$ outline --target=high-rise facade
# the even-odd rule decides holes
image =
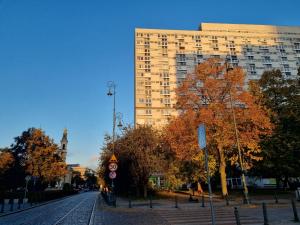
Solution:
[[[202,23],[199,30],[190,31],[184,30],[135,29],[135,124],[148,124],[156,127],[160,127],[168,123],[170,116],[177,115],[177,111],[174,107],[176,103],[175,87],[185,78],[188,73],[192,73],[197,65],[207,59],[213,57],[225,60],[233,66],[239,66],[243,68],[246,74],[246,80],[259,79],[264,71],[274,69],[280,69],[285,76],[291,78],[296,76],[298,67],[300,66],[300,27],[259,25],[228,24]]]

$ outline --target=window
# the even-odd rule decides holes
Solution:
[[[284,70],[284,72],[289,72],[289,65],[288,64],[284,64],[283,66]]]
[[[152,99],[148,98],[146,100],[146,106],[151,106],[152,104]]]
[[[177,61],[185,61],[186,59],[185,54],[178,54],[177,57]]]
[[[287,61],[287,57],[281,57],[282,62],[283,61]]]
[[[264,63],[271,63],[271,59],[270,56],[264,56],[263,61],[264,59]]]
[[[249,71],[251,75],[255,75],[256,73],[255,69],[256,71],[255,64],[249,64],[248,71],[248,73]]]
[[[294,43],[294,49],[296,50],[300,50],[300,43]]]
[[[254,60],[254,56],[248,56],[248,60]]]
[[[265,64],[265,69],[270,70],[268,69],[272,69],[272,64]]]

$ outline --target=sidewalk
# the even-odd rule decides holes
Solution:
[[[154,218],[159,221],[163,221],[162,224],[210,224],[210,209],[207,196],[205,199],[205,207],[202,207],[201,197],[200,199],[198,195],[199,202],[189,202],[188,200],[189,196],[182,197],[178,197],[178,208],[175,208],[175,194],[173,198],[161,199],[152,199],[152,208],[150,208],[150,200],[146,200],[140,199],[131,201],[131,208],[129,208],[129,200],[126,198],[117,198],[117,204],[116,208],[105,206],[104,214],[108,222],[111,216],[117,217],[121,220],[131,221],[132,223],[128,222],[123,224],[133,224],[137,225],[142,224],[147,224],[151,221],[155,224],[157,223],[152,219]],[[259,224],[263,224],[264,218],[263,216],[262,203],[266,202],[269,224],[280,225],[285,225],[296,224],[293,220],[294,216],[290,199],[279,199],[279,203],[275,205],[275,200],[271,199],[264,200],[260,199],[256,199],[252,200],[252,204],[248,205],[242,204],[241,198],[235,201],[230,201],[230,205],[226,206],[225,200],[216,198],[213,202],[217,220],[217,224],[236,224],[234,212],[234,207],[237,207],[242,223],[240,224],[250,224],[254,225]],[[138,218],[144,218],[145,221],[140,223],[134,223],[132,222],[130,218],[138,215]],[[298,216],[300,216],[300,206],[299,202],[295,202],[298,208]],[[150,218],[145,215],[151,215]],[[119,223],[111,223],[115,225]]]

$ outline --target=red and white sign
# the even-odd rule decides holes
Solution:
[[[109,170],[113,172],[117,170],[118,166],[117,163],[111,162],[113,163],[110,163],[108,167],[109,167]]]
[[[115,179],[116,177],[116,172],[113,171],[109,173],[109,178],[111,179]]]

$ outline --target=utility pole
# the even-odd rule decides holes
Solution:
[[[242,156],[240,145],[236,120],[235,111],[233,105],[231,90],[231,85],[229,91],[230,102],[231,114],[232,112],[234,127],[235,135],[237,148],[238,150],[238,157],[241,169],[242,175],[242,181],[244,192],[244,199],[246,204],[247,204],[251,203],[249,201],[248,190],[246,181],[245,176],[245,171]],[[226,63],[226,72],[228,73],[233,68],[228,68]]]

